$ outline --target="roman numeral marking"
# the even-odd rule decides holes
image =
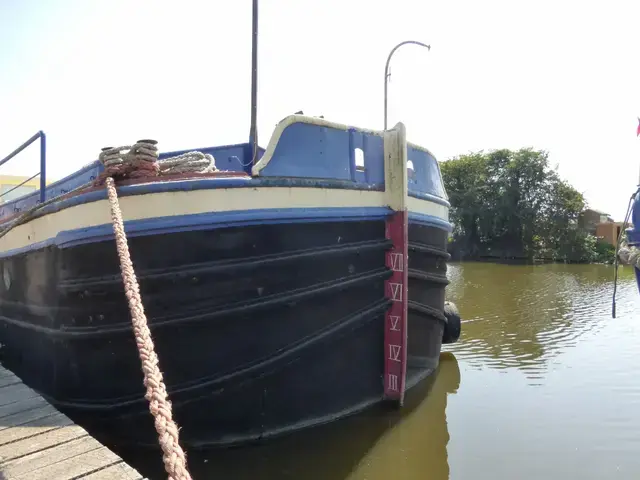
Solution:
[[[389,314],[389,318],[391,325],[390,331],[400,331],[400,327],[399,329],[398,326],[400,320],[400,316],[390,315]]]
[[[401,346],[399,345],[398,345],[389,344],[389,360],[398,362],[402,361],[400,359]]]
[[[388,374],[388,389],[394,391],[398,391],[398,376],[393,374]]]
[[[391,291],[391,300],[397,302],[402,302],[403,283],[395,283],[389,282],[389,286]]]
[[[390,266],[392,271],[401,272],[405,271],[404,270],[404,261],[403,254],[401,253],[391,253],[389,254],[390,262]]]

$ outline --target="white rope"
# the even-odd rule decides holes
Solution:
[[[140,140],[131,146],[107,147],[102,149],[99,158],[105,169],[102,174],[102,181],[108,176],[119,176],[132,178],[158,175],[158,155],[157,142],[153,140]]]
[[[620,244],[618,254],[620,261],[625,264],[633,266],[640,269],[640,249],[634,246],[629,246],[624,238]]]
[[[215,164],[214,156],[197,151],[191,151],[172,157],[164,159],[158,159],[157,141],[151,140],[140,140],[132,146],[108,147],[102,150],[99,159],[104,166],[106,171],[116,175],[121,174],[133,177],[140,176],[147,176],[192,173],[209,173],[218,171]]]
[[[158,160],[158,165],[160,170],[160,174],[197,173],[208,173],[217,171],[213,155],[203,153],[198,151],[192,151],[174,157]]]
[[[132,146],[124,146],[113,148],[107,147],[103,148],[98,158],[105,167],[111,167],[116,165],[120,165],[124,162],[122,157],[127,153],[126,151],[130,150]]]

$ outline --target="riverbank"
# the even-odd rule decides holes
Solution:
[[[450,241],[448,251],[451,256],[452,261],[474,261],[513,264],[546,264],[551,263],[574,264],[613,264],[615,260],[616,250],[613,245],[599,241],[594,237],[584,242],[581,248],[568,251],[563,255],[559,255],[544,249],[536,250],[534,256],[516,254],[503,250],[489,249],[483,250],[479,248],[474,249],[475,254],[468,254],[469,250],[462,247],[459,241]]]
[[[612,258],[605,261],[593,261],[589,262],[579,261],[571,261],[559,259],[545,258],[536,258],[532,259],[511,257],[513,258],[489,257],[466,257],[462,258],[458,256],[456,257],[452,255],[451,260],[452,262],[465,263],[469,262],[488,263],[510,265],[538,265],[555,264],[578,265],[614,265],[614,259]]]

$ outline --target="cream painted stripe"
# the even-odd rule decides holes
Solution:
[[[449,208],[445,206],[428,200],[424,200],[412,197],[408,197],[407,202],[407,210],[411,213],[418,213],[432,216],[449,222]]]
[[[199,214],[211,212],[228,212],[261,209],[361,207],[379,207],[385,205],[385,192],[336,189],[302,188],[298,187],[262,187],[256,188],[209,189],[187,191],[165,192],[120,197],[120,203],[125,221],[139,220],[160,217]],[[84,204],[76,205],[35,219],[25,224],[16,227],[0,239],[0,252],[21,248],[56,237],[60,232],[102,225],[111,223],[109,202],[105,199]],[[433,216],[448,221],[448,209],[444,206],[428,201],[409,197],[409,211]]]

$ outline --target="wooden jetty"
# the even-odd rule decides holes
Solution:
[[[23,384],[21,380],[11,372],[0,366],[0,480],[73,480],[77,479],[96,480],[144,480],[142,476],[119,457],[58,411],[33,390]]]

